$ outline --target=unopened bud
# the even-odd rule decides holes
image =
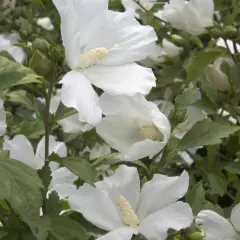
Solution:
[[[41,38],[37,38],[33,41],[32,46],[33,50],[38,50],[43,53],[46,54],[49,52],[50,46],[50,45],[45,39]]]
[[[185,235],[186,239],[187,240],[204,240],[205,238],[205,234],[203,230],[204,229],[197,229],[194,231],[191,229],[190,229],[186,231],[184,235]]]
[[[224,36],[229,39],[233,39],[237,37],[238,33],[236,28],[232,26],[226,26],[223,31]]]
[[[174,34],[170,36],[172,37],[171,38],[173,43],[178,46],[184,46],[188,45],[187,41],[182,37],[178,35]]]
[[[29,59],[29,64],[32,69],[38,74],[42,76],[46,76],[52,69],[53,67],[53,63],[41,52],[37,50],[33,53],[33,54],[30,60]]]
[[[218,38],[222,36],[222,32],[221,29],[217,28],[212,28],[210,31],[210,35],[214,38]]]

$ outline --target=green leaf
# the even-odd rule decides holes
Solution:
[[[175,101],[178,106],[187,107],[192,104],[198,100],[199,100],[200,96],[200,92],[198,88],[190,88],[185,91],[180,95],[176,97]]]
[[[26,67],[19,63],[14,62],[5,57],[4,57],[0,55],[0,91],[14,85],[24,84],[31,83],[43,83],[42,81],[42,77],[41,77],[34,73],[31,69]]]
[[[231,173],[239,174],[240,176],[240,163],[238,162],[234,163],[231,163],[227,164],[224,168],[225,170]]]
[[[220,195],[221,196],[223,196],[225,193],[227,189],[227,181],[222,177],[218,175],[211,173],[209,174],[208,175],[208,180],[211,187],[213,193],[216,193]]]
[[[9,93],[6,95],[7,101],[17,104],[20,104],[29,109],[32,110],[34,109],[33,102],[32,98],[31,98],[27,92],[28,91],[21,90],[17,90],[19,91],[14,91]]]
[[[205,199],[205,191],[203,187],[202,181],[198,181],[200,182],[196,183],[188,193],[186,197],[186,201],[191,205],[193,212],[195,215],[199,213],[202,209]]]
[[[62,104],[62,102],[60,102],[60,103],[57,110],[55,114],[55,118],[57,122],[58,121],[66,118],[77,113],[76,109],[72,108],[69,108]]]
[[[40,240],[46,240],[46,237],[50,235],[54,237],[58,240],[87,240],[88,238],[87,234],[85,230],[81,225],[67,217],[63,216],[44,216],[39,223],[38,230],[39,231],[36,235],[37,239]]]
[[[213,145],[222,143],[221,139],[227,137],[231,134],[239,130],[240,128],[236,126],[224,125],[223,125],[219,123],[214,123],[209,119],[204,119],[204,120],[197,122],[184,137],[183,137],[178,146],[178,150],[183,150],[188,148],[201,146],[208,145]]]
[[[96,175],[96,171],[86,159],[79,157],[68,157],[66,158],[61,158],[61,163],[82,180],[86,182],[93,182],[95,179]]]
[[[36,172],[28,166],[19,161],[9,159],[5,160],[0,159],[0,195],[3,194],[10,205],[13,211],[20,216],[22,220],[31,225],[36,221],[39,215],[39,210],[42,205],[42,196],[41,191],[43,187],[42,183]]]
[[[189,66],[187,70],[187,81],[193,81],[197,80],[198,77],[202,75],[206,67],[219,57],[222,53],[221,51],[213,50],[206,52],[202,52],[192,58],[192,61]]]
[[[62,210],[61,205],[61,201],[59,199],[58,194],[54,191],[52,192],[51,193],[46,201],[46,214],[49,215],[59,215],[59,214],[61,211]]]

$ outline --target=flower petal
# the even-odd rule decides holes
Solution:
[[[80,72],[72,71],[67,73],[60,82],[63,84],[62,88],[61,97],[61,102],[68,107],[72,107],[78,110],[80,117],[79,121],[87,122],[94,125],[100,122],[102,114],[99,104],[99,99],[96,93],[92,87],[90,82]]]
[[[159,174],[155,174],[152,179],[152,180],[144,184],[142,188],[138,210],[138,215],[140,220],[155,212],[172,204],[185,195],[188,189],[189,181],[189,174],[185,171],[178,177],[170,177],[163,175]]]
[[[231,217],[231,221],[234,226],[236,229],[236,230],[240,232],[240,204],[236,205],[232,210]]]
[[[189,205],[185,203],[181,202],[177,202],[165,208],[150,215],[145,219],[141,222],[140,226],[139,231],[142,234],[149,240],[164,240],[166,239],[168,235],[168,231],[170,228],[175,230],[178,231],[182,229],[186,228],[190,226],[193,220],[193,214],[191,209]]]
[[[205,232],[206,238],[208,240],[215,240],[224,239],[233,240],[237,239],[237,233],[234,228],[230,223],[230,222],[221,216],[214,212],[209,210],[204,210],[199,213],[196,218],[196,223],[200,225],[201,225]]]
[[[113,94],[135,95],[137,93],[148,94],[152,87],[156,87],[155,77],[151,69],[143,67],[134,63],[127,64],[116,66],[104,66],[96,65],[84,70],[83,73],[91,82],[93,84],[99,88],[103,89],[103,90]]]
[[[77,189],[74,183],[78,178],[78,177],[65,167],[62,167],[52,172],[51,177],[52,175],[52,181],[51,181],[49,189],[51,190],[55,190],[58,194],[61,200],[68,197],[75,193]]]
[[[4,109],[4,103],[2,99],[0,99],[0,136],[3,136],[5,134],[7,125],[6,124],[6,113]]]
[[[111,193],[113,186],[117,191],[118,193],[126,198],[134,211],[136,210],[140,194],[140,182],[139,175],[136,167],[129,167],[125,165],[121,165],[115,172],[113,176],[107,177],[105,177],[103,181],[100,181],[95,184],[97,188],[103,189],[109,193]]]
[[[61,126],[62,127],[64,132],[67,133],[80,133],[88,131],[92,129],[93,127],[93,126],[87,123],[81,122],[79,119],[79,114],[75,114],[71,116],[70,116],[59,121],[58,122]]]
[[[10,151],[10,158],[16,160],[18,160],[28,165],[34,169],[39,169],[44,165],[44,161],[42,160],[36,161],[34,157],[34,153],[33,148],[31,144],[27,138],[23,135],[17,135],[11,140],[5,140],[4,144],[3,145],[3,149],[6,150]]]
[[[85,185],[81,186],[75,194],[71,195],[68,201],[72,209],[79,212],[90,222],[96,226],[107,231],[110,231],[119,228],[124,227],[124,226],[116,209],[112,202],[108,197],[108,194],[104,191],[100,189],[92,187],[88,184],[83,184]]]
[[[132,161],[148,157],[151,159],[158,153],[163,149],[166,144],[166,143],[155,141],[149,139],[145,139],[145,140],[138,142],[134,143],[128,150],[128,151],[121,155],[120,155],[122,159],[128,161]]]
[[[129,148],[137,142],[143,141],[142,140],[142,138],[139,133],[139,127],[135,123],[133,118],[125,116],[126,115],[115,115],[113,116],[109,116],[102,119],[101,123],[96,126],[96,130],[97,132],[109,146],[123,153],[127,152]]]
[[[135,118],[141,120],[141,123],[146,125],[152,123],[152,120],[151,113],[153,110],[158,111],[158,109],[157,105],[147,101],[142,94],[137,94],[133,97],[129,96],[121,95],[116,96],[105,92],[100,96],[100,105],[104,115],[112,115],[121,114]]]
[[[92,49],[100,47],[104,47],[108,50],[108,54],[103,60],[99,61],[99,64],[108,65],[119,65],[132,62],[138,61],[143,59],[147,57],[150,52],[152,52],[156,45],[155,41],[157,41],[157,36],[153,28],[149,26],[143,26],[135,19],[133,14],[129,12],[124,12],[124,13],[109,11],[105,11],[105,15],[104,13],[100,20],[101,24],[101,31],[98,30],[97,34],[87,43],[87,49]],[[97,24],[99,25],[99,21]]]
[[[136,234],[136,230],[132,228],[128,227],[124,227],[122,228],[118,228],[110,232],[105,235],[102,236],[102,237],[95,239],[98,240],[114,240],[112,239],[117,240],[131,240],[131,239],[134,233],[135,234]]]

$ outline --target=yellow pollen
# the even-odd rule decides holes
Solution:
[[[139,221],[137,216],[129,203],[126,198],[121,195],[117,198],[116,203],[119,207],[122,215],[124,224],[130,227],[137,228],[139,224]]]
[[[104,59],[108,54],[108,50],[105,48],[96,48],[80,55],[81,56],[80,60],[80,64],[79,64],[78,68],[83,69],[87,68],[96,64],[96,62]]]
[[[141,137],[143,137],[145,139],[149,139],[155,141],[162,141],[164,138],[163,134],[162,134],[156,126],[152,125],[148,125],[141,127],[139,131]]]

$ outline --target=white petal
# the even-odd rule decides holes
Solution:
[[[129,227],[124,227],[122,228],[118,228],[110,232],[105,235],[102,236],[102,237],[95,239],[98,240],[131,240],[131,239],[134,233],[135,234],[136,234],[136,230]]]
[[[59,142],[55,140],[55,137],[50,135],[49,138],[49,157],[53,152],[57,154],[61,157],[66,157],[67,155],[67,150],[66,146],[64,142]],[[38,144],[36,151],[35,157],[36,161],[44,161],[45,157],[45,135],[40,141]]]
[[[165,39],[163,39],[163,42],[162,42],[165,54],[169,56],[169,57],[173,57],[178,56],[183,49],[184,48],[178,47],[169,41]]]
[[[91,149],[89,159],[91,160],[108,155],[111,153],[111,149],[109,145],[105,144],[96,143],[94,147]]]
[[[68,201],[72,209],[79,212],[83,214],[84,218],[96,226],[102,229],[109,231],[119,228],[124,227],[124,226],[116,209],[112,202],[109,198],[107,193],[100,189],[92,187],[88,184],[84,184],[84,185],[80,187],[76,193],[70,197]]]
[[[83,73],[91,82],[91,83],[107,92],[114,94],[134,95],[137,93],[148,94],[151,89],[156,86],[155,77],[151,69],[143,67],[134,63],[127,64],[116,66],[104,66],[96,65],[84,70]]]
[[[59,121],[58,122],[61,126],[62,127],[64,132],[67,133],[80,133],[88,131],[92,129],[93,127],[94,126],[87,123],[81,122],[79,119],[79,114],[75,114],[71,116],[70,116]]]
[[[61,100],[66,107],[71,107],[76,108],[80,115],[80,121],[87,122],[94,125],[100,122],[102,114],[99,104],[99,99],[96,93],[92,87],[90,82],[80,72],[72,71],[67,73],[59,83],[63,83],[61,95]]]
[[[144,26],[139,23],[130,12],[120,13],[121,12],[106,11],[104,15],[100,18],[101,23],[100,28],[96,34],[87,44],[87,49],[92,49],[100,47],[104,47],[109,50],[107,56],[103,60],[99,61],[99,64],[110,65],[116,65],[128,63],[138,61],[143,59],[147,57],[148,55],[156,46],[155,41],[157,41],[157,36],[153,28],[149,26]]]
[[[100,105],[102,109],[104,115],[112,115],[121,114],[135,118],[136,118],[143,124],[148,125],[146,124],[151,124],[152,120],[151,112],[154,110],[157,111],[158,107],[154,104],[150,102],[149,102],[140,94],[138,94],[132,97],[128,96],[121,95],[115,96],[116,95],[111,95],[105,92],[101,95],[100,100]]]
[[[134,119],[125,115],[115,115],[113,116],[109,116],[102,119],[101,123],[96,126],[96,130],[97,132],[109,146],[123,153],[127,152],[129,148],[137,142],[143,141],[142,140],[142,138],[139,133],[139,128],[135,122],[134,123]]]
[[[231,221],[236,229],[236,230],[240,232],[240,204],[236,205],[232,210],[231,217]]]
[[[57,110],[59,106],[61,99],[60,97],[61,91],[58,90],[55,95],[51,97],[50,106],[50,113],[52,114],[56,113]],[[45,100],[44,101],[45,103]]]
[[[42,18],[38,18],[37,21],[37,25],[38,25],[47,30],[50,31],[54,29],[54,26],[53,26],[50,18],[48,17],[44,17]]]
[[[6,124],[6,113],[4,109],[4,103],[2,99],[0,99],[0,136],[3,136],[5,134],[7,125]]]
[[[166,144],[161,142],[155,141],[149,139],[145,139],[145,140],[138,142],[134,143],[125,153],[121,155],[121,157],[123,160],[132,161],[140,159],[147,157],[152,158],[163,149]]]
[[[100,181],[95,184],[97,188],[101,188],[109,193],[111,193],[113,186],[117,191],[118,193],[126,198],[134,211],[136,210],[139,198],[140,192],[140,182],[139,175],[136,167],[129,167],[125,165],[121,165],[115,172],[113,176],[107,177],[105,177],[103,181]]]
[[[52,180],[49,188],[51,189],[49,190],[55,190],[58,194],[61,199],[67,198],[68,197],[75,193],[77,189],[73,182],[79,178],[71,172],[71,171],[64,167],[62,168],[60,168],[52,172],[51,177],[52,175]]]
[[[200,225],[201,225],[205,232],[206,238],[208,240],[221,240],[219,239],[236,240],[237,238],[237,233],[232,225],[226,219],[214,212],[209,210],[204,210],[199,213],[196,218],[196,223]]]
[[[185,195],[188,189],[189,181],[189,174],[185,171],[178,177],[170,177],[163,175],[159,174],[155,174],[152,179],[152,180],[148,182],[143,185],[140,197],[140,201],[138,209],[138,215],[140,219],[144,219],[146,217],[150,214],[162,209],[172,204]]]
[[[164,240],[167,238],[168,234],[169,233],[167,233],[170,228],[178,231],[182,229],[186,228],[190,226],[193,220],[193,216],[192,211],[189,205],[185,203],[181,202],[177,202],[161,210],[150,215],[145,219],[141,222],[139,231],[142,234],[149,240]]]
[[[17,135],[11,140],[5,140],[3,147],[4,150],[9,150],[10,152],[10,157],[11,159],[18,160],[28,165],[34,169],[40,169],[44,164],[44,160],[40,159],[41,160],[36,160],[35,161],[33,148],[31,144],[28,140],[24,135]]]

